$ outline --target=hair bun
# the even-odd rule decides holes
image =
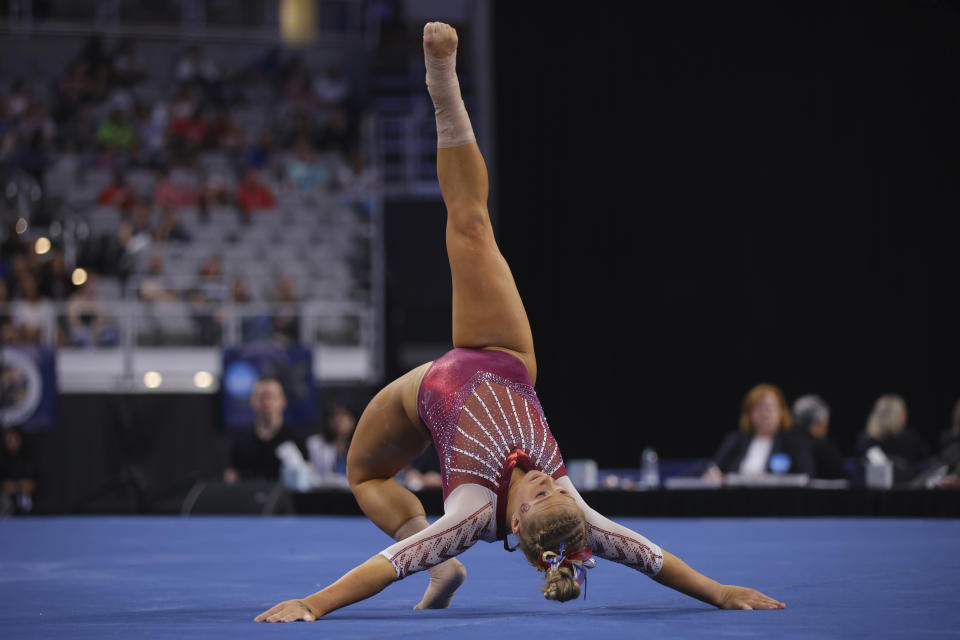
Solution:
[[[580,594],[580,586],[574,579],[572,570],[566,567],[561,567],[560,569],[547,571],[545,578],[545,584],[542,590],[545,598],[548,599],[563,602],[577,598]]]

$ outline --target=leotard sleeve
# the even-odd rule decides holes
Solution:
[[[608,519],[587,505],[567,476],[563,476],[557,482],[572,495],[584,513],[588,528],[590,545],[595,555],[630,567],[652,577],[658,575],[663,565],[663,553],[660,547],[639,534]]]
[[[478,539],[495,539],[496,520],[495,493],[479,485],[465,484],[452,491],[444,503],[444,515],[424,530],[392,545],[379,553],[393,564],[399,580],[412,573],[427,569],[461,553],[472,546]]]

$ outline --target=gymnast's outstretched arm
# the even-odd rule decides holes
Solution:
[[[258,622],[276,622],[313,621],[332,611],[375,595],[398,579],[395,569],[389,560],[378,554],[352,570],[331,585],[305,598],[284,601],[257,616],[254,620]]]
[[[349,572],[329,586],[305,598],[283,601],[255,618],[257,622],[313,621],[332,611],[375,595],[392,583],[414,573],[429,569],[467,550],[486,534],[495,532],[495,497],[491,491],[477,485],[462,485],[449,494],[444,504],[444,515],[429,526],[392,545]]]
[[[558,481],[574,499],[583,512],[588,525],[590,545],[596,555],[633,568],[649,576],[654,580],[687,595],[722,609],[785,609],[785,604],[767,596],[759,591],[734,585],[724,585],[694,570],[676,556],[664,550],[641,535],[608,519],[589,506],[579,494],[568,477],[562,477]]]

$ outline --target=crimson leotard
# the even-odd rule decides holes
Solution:
[[[491,543],[506,536],[506,494],[513,466],[549,474],[571,494],[586,516],[593,554],[625,564],[651,576],[658,574],[662,563],[662,550],[646,538],[603,517],[587,505],[568,479],[560,452],[549,428],[525,367],[518,358],[501,351],[456,348],[434,361],[422,380],[418,394],[418,413],[431,433],[440,460],[445,514],[428,528],[380,552],[393,564],[399,577],[428,568],[462,552],[481,539]]]

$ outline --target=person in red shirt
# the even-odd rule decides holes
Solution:
[[[105,186],[98,196],[98,204],[105,206],[114,206],[122,210],[128,210],[137,200],[137,194],[126,182],[125,173],[119,169],[114,172],[113,181]]]
[[[256,170],[248,167],[244,172],[242,182],[238,188],[236,198],[237,206],[246,218],[256,211],[275,209],[276,201],[274,194],[267,185],[260,181]]]
[[[199,202],[199,196],[196,189],[187,184],[177,182],[171,179],[171,173],[168,168],[159,173],[154,192],[154,203],[160,207],[182,208],[195,207]]]

